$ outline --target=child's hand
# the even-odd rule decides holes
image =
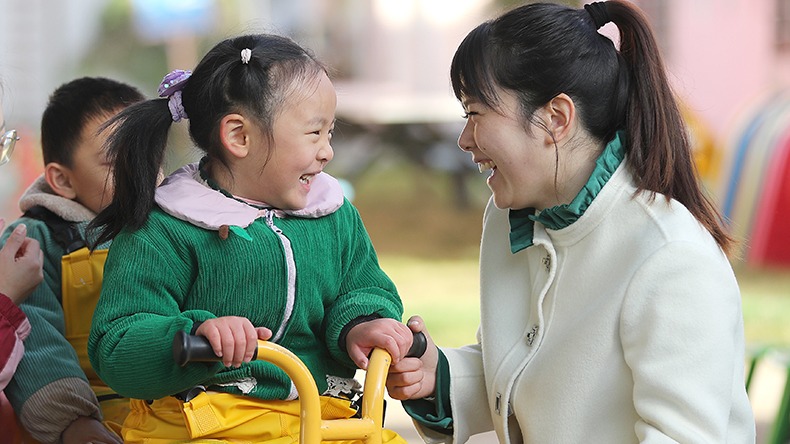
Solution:
[[[359,368],[367,370],[368,358],[373,348],[381,348],[387,350],[392,357],[393,363],[400,361],[407,353],[412,343],[412,333],[404,324],[393,319],[381,318],[361,323],[352,327],[346,338],[347,351],[350,357]]]
[[[251,361],[253,354],[257,347],[258,340],[267,340],[273,335],[270,329],[263,327],[254,327],[248,319],[243,317],[228,316],[205,320],[194,333],[205,336],[209,341],[216,355],[223,358],[223,364],[227,367],[232,366],[236,368],[240,367],[243,362],[247,363]]]
[[[37,240],[26,237],[26,228],[25,224],[19,224],[15,228],[0,251],[0,293],[5,294],[17,305],[26,299],[43,279],[43,254]],[[4,221],[0,221],[0,231],[4,225]]]
[[[413,316],[407,323],[412,332],[423,332],[428,342],[426,351],[421,358],[406,358],[390,367],[386,385],[389,395],[394,399],[400,400],[413,399],[419,399],[434,395],[436,382],[436,371],[438,364],[438,351],[432,339],[425,328],[423,320],[418,316]]]

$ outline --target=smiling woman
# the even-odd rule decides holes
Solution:
[[[518,7],[472,30],[457,49],[450,70],[454,92],[468,116],[458,144],[484,172],[491,171],[487,183],[493,195],[484,215],[480,257],[480,325],[474,345],[458,348],[430,348],[421,359],[406,359],[392,367],[388,383],[391,396],[401,400],[428,442],[466,442],[472,434],[494,430],[501,443],[589,442],[630,443],[653,441],[692,442],[755,442],[755,423],[744,385],[744,335],[739,288],[725,253],[733,243],[721,224],[719,215],[698,184],[683,121],[669,84],[655,39],[643,14],[626,0],[609,0],[577,9],[541,2]],[[597,30],[611,21],[620,31],[621,48]],[[414,331],[426,331],[424,320],[417,316],[408,323]]]

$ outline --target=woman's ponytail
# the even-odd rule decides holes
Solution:
[[[628,142],[628,163],[633,173],[639,189],[661,193],[682,203],[706,228],[725,252],[729,251],[734,240],[723,229],[720,214],[701,188],[693,159],[685,124],[674,94],[670,86],[658,46],[646,17],[636,8],[624,0],[611,0],[604,3],[611,21],[616,24],[620,32],[620,53],[630,72],[630,87],[625,119]]]

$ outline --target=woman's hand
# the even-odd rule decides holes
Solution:
[[[250,362],[258,344],[258,340],[268,340],[273,335],[270,329],[263,327],[254,327],[248,319],[243,317],[227,316],[207,320],[200,324],[195,333],[206,337],[209,341],[216,355],[222,358],[223,364],[227,367],[240,367],[242,363]]]
[[[395,400],[419,399],[434,395],[436,383],[436,371],[438,364],[438,351],[432,339],[425,328],[422,318],[418,316],[412,316],[407,323],[412,332],[424,332],[428,343],[426,351],[421,358],[405,358],[390,367],[386,385],[389,395]]]
[[[387,350],[392,357],[392,363],[399,362],[406,354],[411,346],[413,340],[411,331],[404,324],[393,319],[385,318],[381,318],[361,323],[351,328],[346,338],[346,347],[350,357],[360,369],[366,370],[368,365],[368,357],[374,348],[381,348]]]
[[[0,292],[8,297],[17,305],[26,299],[43,279],[43,254],[37,240],[26,237],[26,228],[25,224],[19,224],[15,228],[0,251]],[[0,220],[0,232],[5,225],[4,221]]]

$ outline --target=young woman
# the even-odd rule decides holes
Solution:
[[[502,443],[634,443],[638,442],[735,443],[755,442],[755,423],[744,387],[743,328],[738,285],[726,255],[732,241],[721,225],[719,215],[698,184],[685,130],[653,36],[644,15],[626,1],[612,0],[574,9],[550,3],[521,6],[473,29],[458,48],[451,66],[452,85],[469,119],[458,141],[488,177],[493,196],[485,212],[481,251],[481,322],[477,344],[459,349],[430,349],[422,359],[405,359],[393,367],[387,384],[391,395],[403,402],[428,442],[465,442],[470,435],[494,429]],[[621,48],[597,30],[610,21],[619,28]],[[416,332],[423,329],[422,320],[414,317],[410,325]]]
[[[322,393],[325,419],[351,417],[355,369],[367,367],[367,356],[373,347],[387,348],[396,363],[411,346],[411,331],[401,323],[402,305],[393,283],[378,266],[376,255],[356,209],[343,197],[339,182],[322,171],[334,155],[330,143],[335,121],[336,94],[323,66],[292,40],[272,35],[247,35],[220,42],[206,54],[193,72],[174,71],[163,79],[159,99],[133,106],[114,120],[109,150],[113,158],[116,188],[113,202],[98,217],[96,224],[104,227],[101,239],[114,238],[106,264],[102,294],[93,319],[89,348],[90,359],[101,378],[121,394],[135,399],[123,428],[124,442],[170,442],[194,439],[259,442],[291,442],[298,437],[299,411],[294,386],[282,370],[264,361],[250,361],[258,339],[270,339],[289,349],[305,362]],[[156,188],[156,179],[172,122],[188,119],[192,140],[206,154],[200,163],[183,166]],[[224,363],[177,366],[172,356],[172,339],[179,330],[205,336]],[[385,442],[404,442],[396,433],[385,431]]]

